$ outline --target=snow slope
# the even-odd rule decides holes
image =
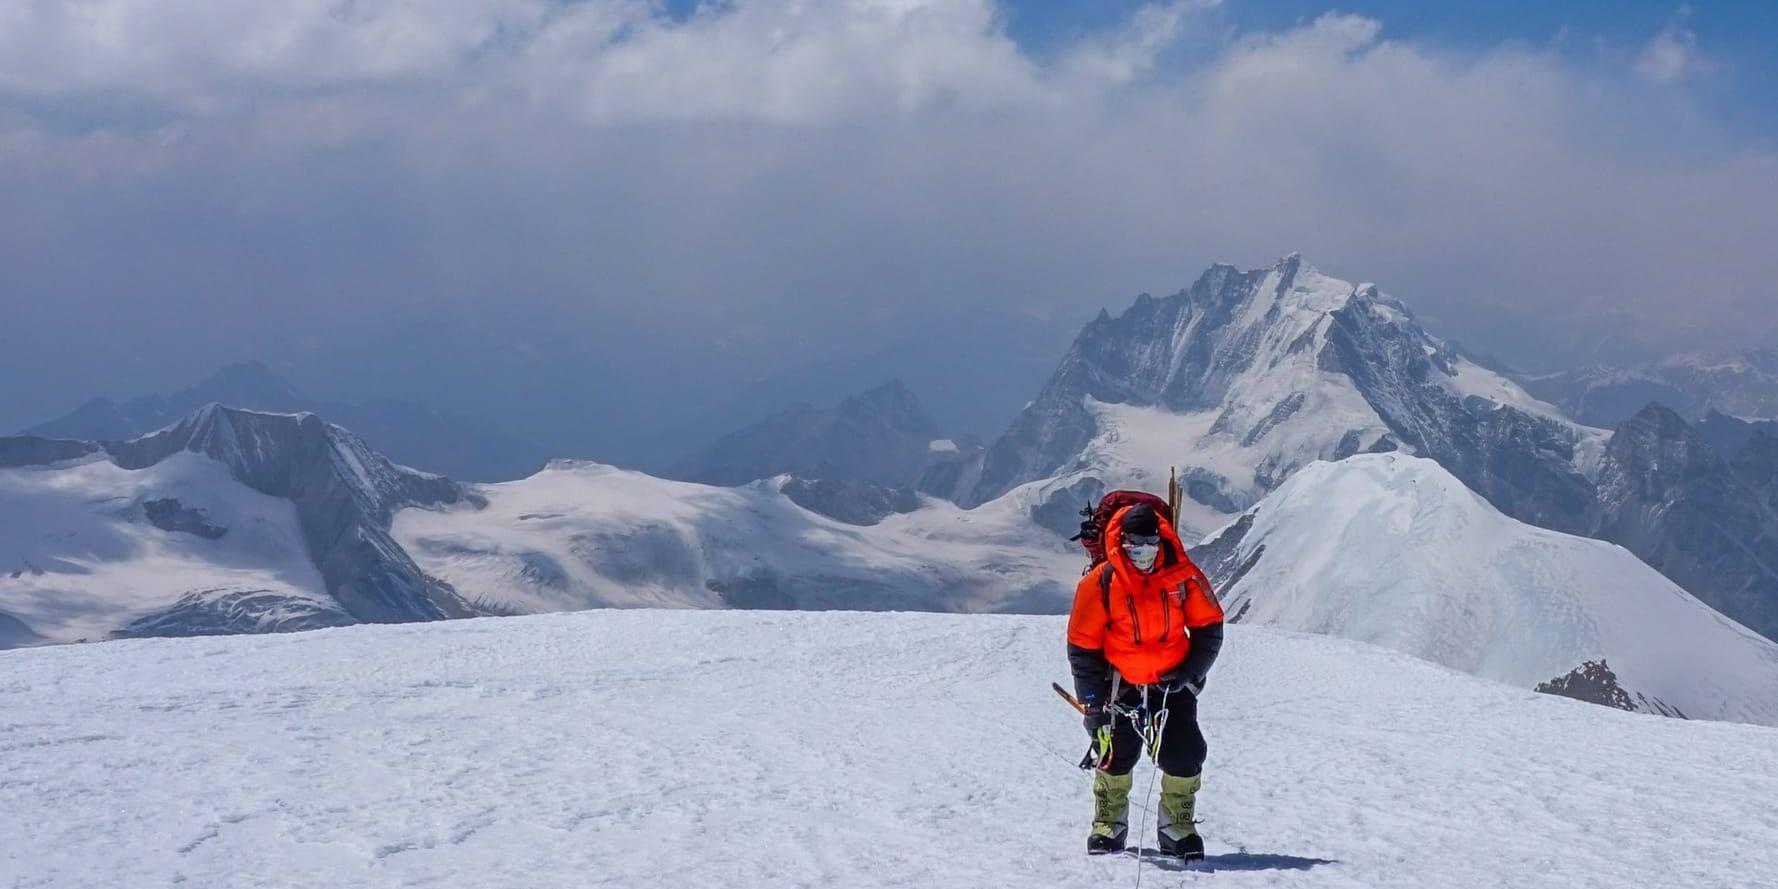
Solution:
[[[1081,850],[1092,798],[1074,765],[1086,738],[1046,684],[1065,675],[1062,618],[902,614],[604,611],[575,614],[336,629],[282,636],[133,641],[0,652],[0,811],[30,816],[0,818],[0,886],[453,887],[1043,887],[1130,886],[1137,876],[1134,858],[1088,859]],[[1652,718],[1513,689],[1354,642],[1235,626],[1201,706],[1211,749],[1200,812],[1211,858],[1186,873],[1149,861],[1143,886],[1296,887],[1763,887],[1778,873],[1778,731],[1761,727]],[[1152,786],[1146,765],[1137,772],[1137,796]]]
[[[391,533],[426,572],[445,580],[480,607],[507,613],[533,613],[601,607],[710,607],[1058,611],[1067,609],[1082,563],[1081,554],[1031,526],[1025,503],[1015,496],[970,512],[930,498],[915,512],[891,515],[871,527],[836,521],[799,506],[778,490],[786,478],[765,480],[737,488],[671,481],[599,464],[557,460],[536,475],[519,481],[475,487],[466,502],[443,508],[408,508],[395,516]]]
[[[1503,515],[1436,463],[1404,455],[1378,454],[1308,466],[1197,553],[1218,580],[1225,609],[1243,621],[1370,642],[1472,674],[1526,687],[1563,676],[1587,661],[1604,659],[1639,709],[1778,726],[1778,646],[1709,608],[1617,545],[1534,528]]]
[[[143,469],[130,470],[98,455],[66,463],[0,469],[0,612],[23,622],[41,641],[60,642],[103,638],[141,618],[170,609],[189,596],[208,599],[248,595],[277,601],[256,622],[269,628],[288,619],[335,615],[341,624],[350,620],[327,595],[321,576],[311,563],[292,503],[262,494],[237,482],[222,463],[185,451]],[[204,534],[158,527],[149,517],[145,503],[175,500],[176,509],[226,533],[212,540]]]

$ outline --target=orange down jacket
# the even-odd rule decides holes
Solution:
[[[1107,561],[1083,577],[1077,586],[1068,627],[1067,643],[1081,648],[1102,651],[1107,661],[1118,670],[1127,684],[1146,685],[1157,683],[1165,672],[1182,662],[1191,648],[1191,629],[1222,622],[1225,616],[1206,576],[1189,558],[1173,527],[1163,516],[1159,521],[1162,540],[1154,572],[1145,575],[1137,570],[1119,544],[1125,509],[1114,515],[1105,531]],[[1101,572],[1110,572],[1108,588]]]

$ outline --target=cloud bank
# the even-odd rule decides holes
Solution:
[[[464,402],[621,457],[750,384],[825,363],[880,353],[887,369],[956,385],[940,414],[1003,416],[1029,395],[995,374],[1037,342],[1143,290],[1173,291],[1213,260],[1259,265],[1294,249],[1331,273],[1380,281],[1462,341],[1525,362],[1769,338],[1777,328],[1778,155],[1716,122],[1687,85],[1707,61],[1681,14],[1644,46],[1589,53],[1556,44],[1460,51],[1391,38],[1387,22],[1332,13],[1278,32],[1242,32],[1212,3],[1157,4],[1040,58],[1008,36],[1008,9],[984,0],[734,0],[681,11],[625,0],[299,0],[275,5],[213,0],[59,0],[0,8],[0,220],[0,300],[20,323],[0,334],[0,373],[44,376],[30,394],[0,395],[0,417],[18,425],[128,379],[158,387],[236,357],[268,356],[313,382]],[[935,328],[967,332],[921,353]]]

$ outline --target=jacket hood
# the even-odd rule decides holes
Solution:
[[[1126,506],[1116,512],[1108,523],[1103,536],[1107,561],[1111,564],[1116,575],[1130,580],[1161,577],[1188,564],[1184,547],[1168,517],[1163,514],[1157,514],[1161,539],[1161,551],[1154,571],[1144,574],[1136,569],[1121,545],[1123,518],[1134,506]]]

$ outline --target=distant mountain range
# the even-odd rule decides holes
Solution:
[[[204,405],[142,437],[113,431],[157,422],[194,393],[301,404],[263,368],[240,365],[187,393],[119,405],[95,403],[43,431],[89,429],[87,438],[0,437],[0,646],[126,636],[258,631],[616,606],[1062,611],[1083,556],[1066,540],[1081,506],[1113,487],[1161,488],[1175,469],[1187,498],[1180,519],[1241,619],[1383,643],[1478,675],[1649,712],[1778,722],[1755,684],[1768,683],[1778,620],[1778,424],[1707,412],[1697,423],[1665,405],[1647,404],[1609,430],[1584,424],[1424,328],[1398,299],[1318,272],[1293,255],[1264,270],[1214,266],[1187,290],[1091,321],[1038,396],[989,448],[945,438],[907,388],[892,382],[828,408],[791,407],[683,460],[683,473],[725,485],[669,480],[595,464],[559,460],[518,481],[470,485],[404,467],[356,435],[317,416]]]
[[[1580,426],[1422,328],[1403,305],[1368,284],[1357,285],[1321,274],[1293,254],[1268,269],[1244,271],[1219,264],[1188,289],[1161,300],[1144,294],[1120,317],[1104,313],[1087,325],[1041,393],[975,464],[952,477],[929,479],[924,489],[968,505],[986,502],[1021,484],[1060,476],[1076,480],[1070,496],[1088,500],[1109,486],[1163,487],[1168,467],[1178,467],[1189,502],[1181,520],[1187,532],[1202,536],[1260,499],[1306,464],[1364,453],[1401,450],[1432,457],[1511,516],[1566,531],[1581,528],[1588,501],[1588,478],[1606,434]]]
[[[399,463],[470,480],[496,480],[522,477],[536,471],[551,456],[542,449],[484,423],[409,401],[381,400],[350,404],[315,399],[303,394],[261,362],[229,364],[194,386],[166,395],[153,395],[120,402],[101,397],[83,404],[69,414],[24,430],[23,434],[47,438],[98,441],[123,441],[163,428],[211,403],[259,411],[316,413],[349,428]]]
[[[619,606],[1055,612],[1067,608],[1084,554],[1032,524],[1046,497],[1044,484],[1029,484],[972,510],[927,497],[915,509],[862,528],[806,510],[785,493],[788,476],[728,488],[672,481],[607,466],[560,460],[524,481],[469,486],[394,465],[347,431],[308,414],[279,415],[208,406],[159,433],[128,442],[94,443],[22,437],[0,439],[0,647],[125,637],[299,630],[350,624]],[[1778,724],[1778,647],[1703,606],[1619,548],[1531,528],[1494,511],[1435,463],[1399,455],[1362,456],[1306,468],[1197,552],[1217,577],[1233,618],[1362,639],[1524,687],[1552,683],[1570,695],[1667,714]]]
[[[824,409],[805,404],[793,405],[726,436],[678,461],[668,477],[717,485],[736,485],[778,476],[791,476],[780,490],[796,503],[828,517],[859,525],[873,525],[890,515],[911,512],[921,504],[914,487],[926,475],[971,461],[981,450],[981,444],[965,436],[945,436],[917,398],[900,380],[893,380]]]
[[[21,436],[0,438],[0,647],[109,638],[298,630],[363,622],[390,622],[633,605],[1053,612],[1068,600],[1076,554],[1060,541],[1034,534],[1019,500],[969,512],[935,501],[865,528],[801,506],[787,491],[791,478],[727,488],[671,481],[596,464],[557,461],[525,480],[472,486],[397,465],[350,432],[311,414],[275,414],[209,405],[157,433],[124,442],[92,442]]]
[[[1705,602],[1770,638],[1778,633],[1778,516],[1765,499],[1778,463],[1767,464],[1767,442],[1778,442],[1762,426],[1732,430],[1729,418],[1717,417],[1715,434],[1745,441],[1732,453],[1717,452],[1700,431],[1666,408],[1650,405],[1612,431],[1582,425],[1423,328],[1404,305],[1369,284],[1354,284],[1322,274],[1292,254],[1266,270],[1214,266],[1188,289],[1161,300],[1143,294],[1122,316],[1102,314],[1086,326],[1038,397],[979,458],[927,476],[921,489],[971,506],[1024,486],[1034,486],[1038,521],[1059,533],[1072,530],[1079,507],[1115,487],[1164,490],[1168,468],[1176,468],[1186,497],[1181,513],[1181,531],[1202,538],[1257,503],[1305,466],[1365,453],[1398,452],[1431,458],[1506,515],[1543,528],[1618,542]]]
[[[720,485],[734,485],[783,474],[809,479],[829,479],[887,486],[912,486],[933,464],[960,460],[965,445],[945,436],[917,398],[900,380],[894,380],[846,399],[831,409],[822,409],[806,404],[796,404],[728,435],[680,460],[670,475],[687,480]]]
[[[1683,354],[1649,365],[1628,368],[1594,365],[1556,374],[1516,376],[1528,391],[1558,406],[1581,423],[1611,427],[1626,420],[1654,401],[1693,421],[1713,411],[1749,419],[1778,419],[1778,345],[1728,354]]]

